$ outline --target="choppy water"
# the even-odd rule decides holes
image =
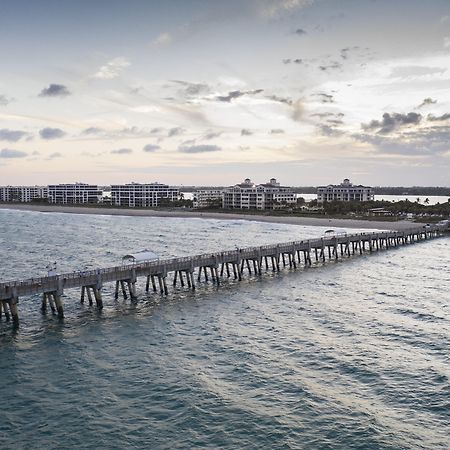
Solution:
[[[166,298],[141,292],[138,303],[112,300],[110,285],[106,290],[104,311],[78,303],[79,292],[68,291],[64,299],[66,318],[62,324],[54,317],[39,314],[39,298],[20,300],[21,327],[14,333],[10,325],[0,321],[0,448],[81,449],[165,448],[388,449],[442,449],[450,447],[450,277],[449,268],[450,238],[441,239],[297,271],[288,271],[224,284],[219,289],[207,284],[194,294],[180,289]],[[324,229],[252,222],[91,216],[0,211],[0,280],[42,274],[48,260],[57,260],[59,271],[116,264],[128,251],[150,248],[165,256],[190,254],[228,248],[318,236]]]

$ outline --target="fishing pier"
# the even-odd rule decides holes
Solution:
[[[240,281],[246,275],[262,276],[264,271],[278,272],[285,267],[296,269],[299,265],[310,266],[314,263],[321,263],[360,254],[390,249],[440,237],[449,231],[449,223],[444,224],[418,226],[407,230],[358,233],[268,245],[176,258],[170,258],[80,272],[75,272],[0,283],[0,320],[4,314],[7,321],[11,320],[16,327],[19,323],[18,304],[21,297],[34,296],[44,314],[49,309],[60,318],[64,317],[62,297],[68,289],[80,289],[80,303],[88,301],[91,306],[95,302],[97,308],[103,308],[102,287],[107,283],[115,283],[114,298],[137,299],[136,284],[140,278],[145,279],[145,292],[151,291],[168,296],[170,284],[196,290],[196,283],[211,282],[218,286],[227,278],[233,278]]]

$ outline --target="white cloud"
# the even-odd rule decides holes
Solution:
[[[313,3],[314,0],[263,0],[259,2],[263,3],[262,4],[261,13],[264,17],[271,18],[275,17],[279,15],[293,10],[302,8],[308,6]]]
[[[168,45],[172,42],[173,38],[171,34],[166,32],[162,33],[157,37],[157,38],[152,41],[152,44],[158,46],[163,46]]]
[[[444,47],[446,48],[450,48],[450,37],[444,37]]]
[[[104,65],[100,67],[98,71],[94,76],[94,78],[105,79],[112,79],[117,78],[120,74],[126,67],[130,66],[130,62],[122,57],[118,57],[113,59]]]

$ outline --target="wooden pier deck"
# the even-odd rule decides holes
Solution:
[[[103,308],[102,288],[105,283],[115,283],[115,299],[121,294],[125,298],[137,299],[136,283],[139,278],[145,277],[146,281],[145,289],[165,295],[169,293],[167,279],[170,274],[173,286],[180,285],[195,290],[197,282],[203,279],[219,285],[223,279],[232,277],[240,281],[245,274],[262,275],[264,270],[279,271],[284,267],[297,268],[298,264],[309,266],[314,262],[324,262],[328,259],[335,259],[385,249],[389,249],[442,236],[450,230],[448,224],[443,224],[412,227],[408,230],[349,234],[327,238],[320,238],[218,252],[178,258],[159,259],[155,261],[77,272],[0,283],[0,319],[3,314],[8,322],[12,316],[13,325],[17,326],[19,322],[18,307],[20,297],[42,295],[40,302],[42,313],[46,312],[48,307],[62,319],[64,315],[62,297],[67,289],[81,289],[81,302],[88,300],[91,306],[95,300],[97,308]]]

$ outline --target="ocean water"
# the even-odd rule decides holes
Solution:
[[[444,238],[307,268],[226,282],[219,288],[203,283],[195,293],[170,287],[169,297],[144,293],[141,279],[138,302],[112,299],[112,286],[105,286],[104,311],[79,303],[79,292],[67,291],[63,299],[66,317],[63,322],[39,312],[39,298],[20,298],[21,326],[15,332],[7,322],[0,320],[0,449],[120,449],[129,448],[174,449],[206,448],[241,449],[450,449],[450,238]],[[147,248],[168,257],[319,236],[322,228],[238,221],[94,216],[37,213],[0,210],[0,280],[42,275],[48,262],[57,260],[59,272],[115,265],[125,253]]]

